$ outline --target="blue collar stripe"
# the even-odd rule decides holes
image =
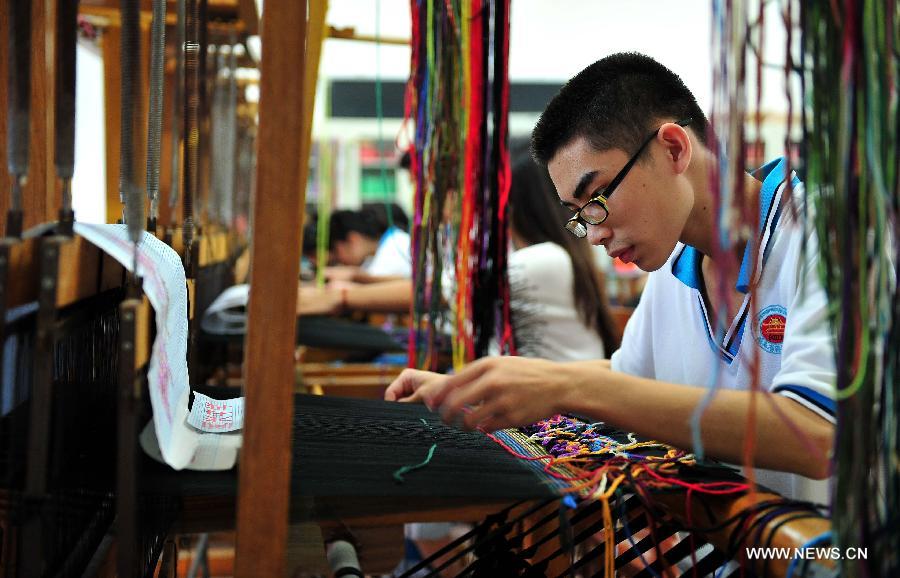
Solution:
[[[777,208],[772,206],[779,188],[784,181],[787,168],[785,160],[779,157],[753,172],[754,176],[762,180],[760,195],[760,210],[758,240],[762,240],[769,214],[774,208],[776,212],[770,223],[770,232],[774,230],[781,215],[781,204]],[[702,254],[692,246],[684,245],[672,262],[672,274],[687,286],[699,291],[702,286],[701,268]],[[724,349],[715,343],[707,327],[707,337],[714,350],[718,351],[725,361],[731,362],[730,356],[736,356],[739,350],[748,316],[745,311],[734,335]],[[752,258],[752,246],[748,243],[744,253],[736,286],[737,290],[745,294],[749,292],[753,267]],[[792,179],[792,186],[799,186],[800,182],[795,175]],[[770,247],[761,247],[764,252],[763,265]]]
[[[379,241],[379,245],[386,243],[390,238],[400,230],[398,227],[390,227],[383,233]]]
[[[754,176],[763,180],[760,196],[760,221],[759,238],[761,238],[772,203],[779,187],[785,178],[786,164],[784,158],[778,158],[770,162],[753,172]],[[695,248],[685,244],[680,255],[673,261],[672,270],[673,274],[687,286],[700,290],[700,264],[702,256]],[[753,254],[749,243],[744,252],[736,288],[740,292],[747,293],[749,289],[752,266],[751,258]],[[793,184],[799,184],[799,179],[794,178]]]
[[[730,349],[725,349],[719,344],[722,340],[722,336],[713,337],[713,331],[710,327],[702,297],[698,296],[698,305],[701,317],[704,321],[704,327],[706,336],[711,349],[726,363],[731,364],[734,360],[734,354]]]
[[[734,361],[734,357],[730,353],[725,350],[714,341],[708,330],[707,329],[706,334],[707,340],[712,351],[720,357],[722,361],[730,364]]]
[[[689,287],[698,290],[701,288],[701,253],[693,247],[688,245],[684,245],[680,253],[674,260],[672,266],[672,272],[679,280]]]
[[[767,220],[778,189],[785,179],[787,166],[784,158],[778,158],[759,168],[753,173],[757,178],[761,178],[763,182],[760,194],[760,206],[758,238],[762,239]],[[736,287],[738,291],[745,293],[749,291],[751,281],[750,276],[753,269],[752,256],[752,245],[748,243],[744,253]],[[781,211],[772,222],[773,230]],[[792,184],[799,184],[799,180],[795,177]]]
[[[732,339],[727,349],[730,354],[734,356],[737,356],[740,346],[742,338],[742,334],[746,323],[746,312],[743,319],[740,322],[735,334]]]

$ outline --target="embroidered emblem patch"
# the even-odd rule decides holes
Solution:
[[[757,340],[760,347],[769,352],[775,354],[780,354],[782,349],[787,312],[786,308],[780,305],[770,305],[760,311],[757,317]]]

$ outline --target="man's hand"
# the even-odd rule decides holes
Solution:
[[[565,365],[544,360],[515,357],[495,357],[479,360],[469,365],[456,375],[446,376],[433,373],[407,369],[388,388],[384,399],[422,401],[432,409],[441,411],[445,423],[453,423],[459,418],[464,429],[480,427],[488,431],[528,424],[560,412],[562,400],[569,384]],[[467,406],[472,406],[471,411],[463,412]]]
[[[453,423],[460,418],[463,427],[467,429],[481,428],[488,431],[530,424],[563,411],[562,402],[570,382],[565,365],[545,360],[517,357],[494,357],[477,360],[449,379],[445,386],[436,391],[428,390],[422,393],[431,407],[440,408],[444,422]],[[473,406],[471,411],[463,412],[467,406]]]
[[[385,392],[384,399],[389,401],[412,402],[417,402],[421,403],[426,401],[422,394],[423,389],[427,391],[439,386],[447,380],[448,376],[428,371],[407,368],[389,385]]]

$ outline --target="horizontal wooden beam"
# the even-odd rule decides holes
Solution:
[[[736,497],[724,496],[711,496],[692,500],[690,513],[686,506],[684,492],[670,493],[661,492],[653,494],[654,501],[663,506],[683,525],[689,518],[694,526],[712,526],[734,517],[736,521],[706,536],[707,540],[722,551],[728,551],[732,534],[740,531],[738,518],[741,513],[758,504],[768,501],[784,500],[782,496],[766,492],[757,492]],[[770,530],[777,529],[766,544],[757,544],[746,541],[738,546],[754,547],[762,545],[788,549],[800,548],[832,528],[829,518],[812,514],[809,518],[794,519],[786,522],[784,520],[793,516],[797,512],[789,512],[774,517],[767,522],[758,536],[769,536]],[[791,561],[789,558],[774,558],[769,560],[759,559],[751,562],[761,574],[765,564],[771,576],[784,576]],[[833,561],[817,560],[817,562],[833,568]]]
[[[198,267],[203,267],[226,262],[233,258],[238,250],[247,245],[246,240],[234,231],[205,231],[194,240],[197,245]],[[172,235],[171,245],[174,250],[183,256],[184,252],[183,238],[179,231]]]
[[[86,5],[81,4],[79,8],[79,14],[84,17],[87,22],[99,28],[107,28],[112,27],[117,28],[121,26],[121,17],[118,8]],[[211,21],[207,24],[209,32],[218,33],[234,32],[240,35],[249,33],[244,22],[239,20],[231,21]],[[149,28],[152,21],[152,12],[148,10],[141,10],[140,15],[140,23],[142,28]],[[177,15],[172,9],[166,12],[166,24],[172,26],[177,25]]]
[[[125,278],[124,268],[117,262],[88,241],[77,236],[60,245],[59,266],[60,274],[57,287],[57,307],[64,307],[107,290],[123,286]],[[7,288],[7,307],[11,308],[34,302],[38,296],[38,239],[28,239],[10,247],[9,278],[17,280]]]

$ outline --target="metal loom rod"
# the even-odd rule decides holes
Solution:
[[[26,512],[21,544],[25,547],[24,572],[26,576],[43,575],[46,570],[44,546],[48,537],[45,533],[44,507],[47,494],[51,412],[53,396],[53,363],[56,341],[56,293],[58,278],[60,236],[51,236],[40,239],[38,247],[39,263],[39,288],[37,322],[34,350],[33,378],[29,411],[27,442],[27,461],[25,484]]]
[[[515,524],[521,522],[530,516],[551,504],[555,500],[546,500],[536,504],[511,520],[504,520],[498,527],[476,542],[469,547],[458,552],[453,556],[444,561],[441,565],[433,569],[432,575],[436,575],[450,565],[466,554],[473,551],[482,546],[505,536]],[[472,534],[476,534],[481,526],[479,526],[461,538],[468,539]],[[513,506],[500,514],[504,514],[516,506]],[[436,554],[431,558],[436,560]],[[486,519],[484,523],[488,523]]]
[[[9,283],[10,251],[12,246],[19,242],[23,225],[21,187],[27,177],[29,165],[30,119],[30,62],[31,0],[7,0],[3,8],[7,13],[7,78],[1,80],[7,83],[7,164],[11,179],[9,207],[7,211],[5,232],[0,241],[0,344],[6,343],[6,314],[7,290]],[[4,367],[5,347],[0,347],[0,367]]]
[[[135,244],[139,242],[144,225],[144,198],[135,179],[136,160],[135,137],[137,132],[140,88],[140,44],[139,7],[136,0],[121,0],[121,51],[120,56],[121,78],[121,128],[120,151],[120,199],[125,205],[124,213],[130,239]]]
[[[164,87],[166,0],[153,0],[151,36],[150,92],[148,121],[146,177],[147,192],[150,208],[147,224],[148,230],[155,234],[159,208],[159,186],[161,141]]]
[[[71,188],[75,164],[76,61],[77,12],[79,0],[57,0],[56,39],[56,76],[54,130],[54,163],[57,176],[62,180],[62,199],[58,217],[59,219],[58,234],[71,236],[74,218]]]
[[[117,450],[116,499],[117,571],[120,576],[133,575],[138,565],[138,525],[136,467],[137,414],[141,395],[141,384],[136,365],[137,332],[140,328],[137,317],[140,306],[140,278],[138,274],[138,246],[145,225],[144,208],[144,197],[135,179],[137,165],[135,138],[139,125],[138,105],[141,93],[141,75],[139,8],[138,0],[120,0],[121,20],[121,109],[120,194],[125,204],[125,216],[129,237],[134,245],[134,275],[127,287],[128,296],[120,305],[119,381]]]
[[[477,534],[480,528],[481,524],[440,549],[408,570],[397,578],[409,578],[419,571],[424,569],[432,562],[439,559],[452,551]],[[499,532],[506,533],[508,527],[550,504],[554,500],[547,500],[538,503],[512,520],[506,521],[486,537],[471,547],[464,549],[462,553],[458,553],[452,558],[433,570],[434,574],[439,572],[463,555],[483,543],[491,539]],[[524,502],[518,502],[491,516],[488,518],[503,517]]]
[[[199,126],[198,122],[199,102],[199,65],[200,53],[199,30],[199,0],[187,0],[186,9],[184,54],[185,58],[184,66],[183,123],[183,133],[184,137],[182,182],[183,206],[183,218],[182,229],[185,267],[188,278],[193,278],[192,254],[194,237],[194,203],[197,190],[199,163]]]
[[[184,79],[183,75],[184,63],[185,21],[186,17],[185,6],[185,0],[177,0],[176,6],[177,18],[175,41],[175,76],[172,105],[172,115],[171,134],[172,138],[171,163],[171,176],[169,202],[170,208],[176,208],[180,197],[181,185],[181,156],[180,149],[184,136],[182,130]]]
[[[133,576],[138,564],[138,548],[139,522],[138,518],[137,457],[138,414],[142,395],[142,381],[137,366],[138,331],[143,329],[138,322],[141,299],[130,296],[119,305],[120,330],[119,335],[119,389],[117,413],[116,507],[117,569],[119,576]]]

